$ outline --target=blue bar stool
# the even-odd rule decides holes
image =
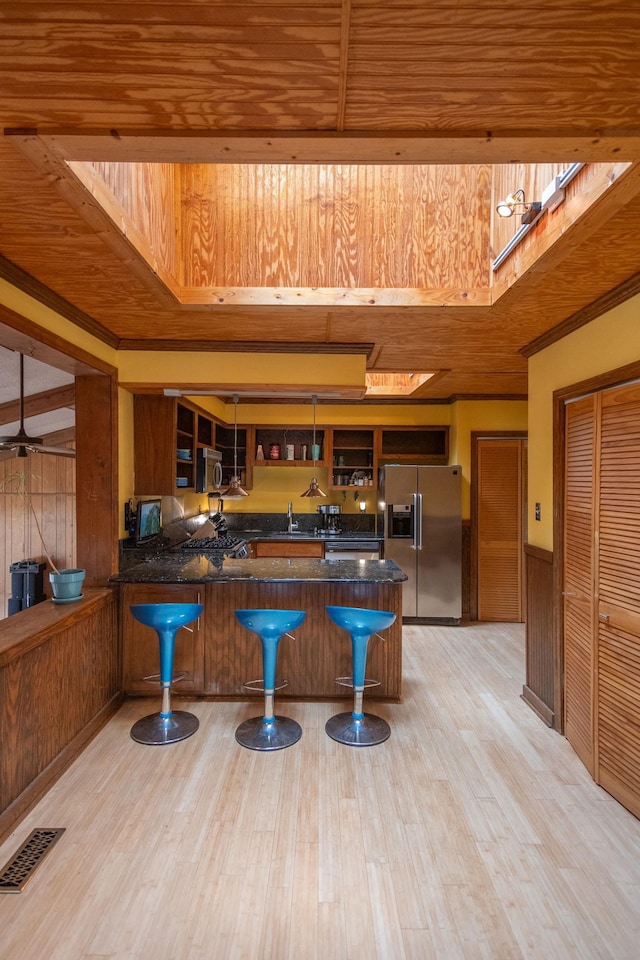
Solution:
[[[199,721],[195,715],[184,711],[172,711],[170,705],[170,690],[173,677],[173,665],[176,634],[180,628],[194,622],[203,612],[203,605],[198,603],[151,603],[147,604],[132,605],[130,609],[134,618],[145,625],[155,629],[158,635],[160,659],[160,673],[159,677],[162,690],[162,703],[160,712],[143,717],[134,724],[130,732],[132,739],[142,744],[157,745],[176,742],[191,736],[198,729]]]
[[[249,681],[243,685],[248,688],[264,690],[264,716],[251,718],[240,724],[236,731],[236,739],[238,743],[250,749],[262,751],[270,751],[284,748],[296,743],[302,735],[302,729],[294,719],[274,715],[273,703],[275,690],[285,686],[287,681],[281,682],[276,688],[276,665],[279,640],[282,635],[292,636],[288,631],[295,629],[303,622],[306,616],[306,611],[265,609],[235,610],[236,617],[243,626],[257,634],[260,638],[262,647],[263,680]]]
[[[350,633],[352,642],[352,678],[337,678],[337,682],[354,688],[354,707],[352,712],[346,712],[335,715],[326,722],[325,729],[328,736],[340,743],[355,746],[374,745],[385,741],[390,735],[390,728],[387,722],[382,718],[363,712],[363,695],[365,687],[378,685],[380,681],[369,681],[365,679],[365,668],[368,643],[371,636],[381,630],[388,628],[396,619],[395,613],[370,609],[336,606],[327,606],[326,610],[329,617],[335,624]]]

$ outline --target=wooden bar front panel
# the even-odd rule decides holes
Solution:
[[[235,616],[235,609],[266,608],[298,609],[307,611],[305,622],[294,632],[295,640],[283,636],[279,645],[277,676],[289,679],[289,685],[278,693],[278,697],[321,699],[349,697],[350,692],[335,683],[335,677],[351,675],[351,641],[348,634],[331,623],[325,611],[325,605],[358,606],[395,611],[397,621],[383,634],[385,642],[373,636],[369,645],[366,676],[382,681],[366,695],[395,701],[400,699],[402,661],[401,584],[338,582],[278,582],[232,581],[205,585],[141,584],[122,584],[121,598],[124,675],[125,693],[158,696],[158,688],[140,679],[158,672],[157,640],[151,631],[136,624],[127,608],[133,603],[196,599],[198,591],[204,596],[205,608],[199,633],[180,635],[176,643],[175,671],[188,670],[193,680],[178,682],[174,690],[215,697],[240,698],[251,696],[243,687],[244,682],[262,677],[261,645],[257,636],[241,626]]]
[[[209,612],[205,656],[205,674],[208,694],[237,695],[242,693],[242,682],[262,677],[261,647],[258,637],[241,626],[234,615],[235,609],[268,607],[305,610],[308,616],[294,634],[295,640],[284,637],[280,640],[277,674],[289,680],[289,684],[278,696],[325,698],[347,695],[345,689],[335,683],[335,677],[351,675],[351,643],[349,635],[330,622],[324,605],[360,606],[396,611],[396,621],[385,634],[386,643],[374,637],[370,641],[366,675],[382,681],[370,694],[392,699],[400,699],[401,689],[401,586],[392,584],[382,584],[295,582],[270,584],[237,581],[223,584],[210,584],[206,600]]]

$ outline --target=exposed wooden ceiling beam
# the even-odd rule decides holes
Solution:
[[[73,407],[75,403],[75,388],[73,384],[69,384],[60,387],[27,396],[24,401],[24,414],[26,419],[66,407]],[[0,425],[14,422],[18,420],[20,415],[20,408],[19,399],[0,404]]]
[[[267,135],[259,131],[235,135],[224,132],[168,133],[164,131],[105,131],[81,133],[66,131],[38,133],[38,129],[8,128],[3,132],[10,137],[38,137],[66,159],[89,161],[200,163],[378,163],[382,164],[467,163],[553,162],[560,160],[569,162],[622,161],[640,158],[640,131],[557,130],[553,132],[530,129],[503,131],[450,131],[397,133],[392,131],[333,133],[280,133]]]

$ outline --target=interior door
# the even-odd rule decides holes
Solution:
[[[636,815],[640,817],[640,384],[602,393],[599,517],[598,522],[598,613],[595,648],[596,664],[596,780]]]
[[[564,625],[564,728],[567,739],[590,772],[594,774],[593,722],[594,674],[593,647],[596,577],[595,536],[596,514],[596,489],[597,397],[593,395],[568,404],[565,409],[565,481],[563,611]]]
[[[521,622],[524,616],[522,581],[524,473],[523,466],[523,454],[526,441],[522,439],[498,439],[489,438],[477,440],[477,552],[478,620]]]

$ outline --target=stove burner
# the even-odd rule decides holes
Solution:
[[[187,541],[181,545],[183,549],[205,552],[216,552],[231,556],[235,556],[239,558],[248,556],[247,541],[241,538],[230,536],[221,536],[219,537],[204,537]]]

